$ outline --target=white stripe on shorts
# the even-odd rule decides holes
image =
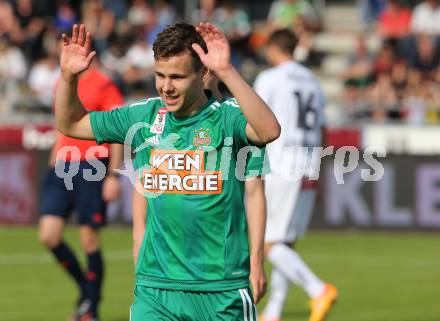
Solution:
[[[247,289],[244,289],[243,291],[246,298],[249,304],[249,314],[250,320],[254,321],[254,306],[250,297],[248,293]]]
[[[242,292],[244,291],[243,289],[239,289],[239,292],[242,299],[243,307],[243,311],[244,321],[249,321],[248,316],[248,310],[247,301],[244,293]]]

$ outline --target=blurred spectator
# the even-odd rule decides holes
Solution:
[[[60,75],[59,64],[59,57],[57,52],[53,52],[48,54],[33,65],[29,73],[28,84],[33,96],[35,99],[36,106],[32,106],[38,108],[40,107],[48,112],[51,112],[52,105],[54,97],[54,89]]]
[[[211,22],[213,21],[214,13],[216,6],[216,0],[200,0],[199,5],[199,9],[195,10],[193,13],[192,18],[192,22],[196,24],[197,23],[202,21],[207,22]]]
[[[154,57],[151,45],[147,44],[141,36],[136,41],[128,50],[126,56],[126,61],[127,67],[123,74],[123,78],[126,85],[131,91],[144,92],[152,92],[154,84]]]
[[[214,15],[214,22],[225,34],[227,38],[231,41],[235,41],[240,40],[248,36],[251,31],[251,27],[249,18],[247,14],[244,10],[238,8],[234,0],[224,0],[219,7],[215,10]]]
[[[358,0],[358,5],[360,13],[361,18],[362,26],[365,31],[369,29],[376,24],[381,13],[385,6],[385,0]]]
[[[243,58],[252,55],[248,47],[248,40],[252,30],[248,15],[244,10],[238,8],[233,0],[225,0],[220,2],[222,4],[215,11],[213,17],[213,22],[224,32],[230,43],[232,51],[232,63],[238,67],[241,65]]]
[[[412,32],[418,34],[422,33],[427,34],[436,35],[440,35],[440,8],[438,0],[425,0],[414,8],[410,27]]]
[[[295,50],[294,57],[296,61],[306,64],[311,64],[309,60],[313,45],[314,37],[317,32],[321,30],[322,25],[321,20],[312,6],[307,0],[277,0],[272,3],[270,8],[267,20],[268,28],[267,32],[271,32],[277,29],[284,28],[292,29],[296,34],[298,38],[298,44]]]
[[[373,69],[373,72],[375,76],[385,73],[391,73],[392,68],[395,57],[394,49],[392,45],[388,42],[385,42],[376,57]]]
[[[0,39],[0,95],[2,98],[0,101],[0,112],[10,112],[15,106],[19,97],[19,82],[24,80],[27,72],[25,59],[21,51],[17,47],[13,46],[5,36],[1,36]]]
[[[405,96],[408,83],[409,72],[407,64],[404,60],[397,60],[392,67],[391,73],[390,78],[391,76],[391,81],[396,94],[397,99],[401,102],[404,98]]]
[[[177,17],[176,8],[172,5],[171,0],[156,0],[155,5],[155,15],[160,29],[163,29],[172,24],[175,22]]]
[[[128,21],[132,26],[137,27],[142,27],[146,25],[148,21],[152,20],[152,16],[153,12],[152,9],[145,0],[133,0],[132,4],[129,9],[127,17]]]
[[[427,107],[425,97],[426,92],[424,86],[419,83],[413,86],[409,86],[407,90],[407,94],[405,99],[403,102],[403,115],[407,122],[414,125],[420,125],[424,123],[427,111]]]
[[[356,50],[351,56],[348,63],[349,66],[344,73],[345,93],[345,99],[348,104],[352,106],[358,103],[362,103],[365,99],[364,94],[365,89],[373,82],[372,73],[374,61],[374,56],[369,51],[367,46],[365,37],[362,35],[358,36]],[[350,107],[354,109],[358,107]]]
[[[145,0],[134,0],[131,7],[129,8],[128,17],[128,21],[133,27],[132,34],[133,32],[136,38],[143,37],[148,44],[152,45],[157,34],[162,30],[162,26],[158,24],[158,21],[153,7],[148,4]]]
[[[396,111],[398,108],[398,101],[396,93],[392,83],[390,75],[387,73],[383,72],[376,75],[376,82],[371,86],[368,92],[368,98],[370,105],[371,111],[371,115],[372,119],[378,122],[386,121],[387,118],[390,112]]]
[[[359,35],[357,39],[357,44],[355,53],[352,54],[349,59],[349,66],[344,75],[345,81],[350,84],[357,86],[364,87],[369,83],[373,65],[374,59],[373,55],[369,52],[366,41],[365,37],[363,35]]]
[[[320,20],[314,9],[307,0],[277,0],[272,3],[269,11],[268,22],[270,30],[285,28],[295,29],[300,22],[302,28],[315,31],[320,29],[321,25]]]
[[[91,34],[93,38],[94,44],[94,48],[98,54],[102,53],[107,47],[107,40],[113,31],[115,24],[115,17],[112,11],[109,10],[104,7],[102,0],[88,0],[83,3],[82,8],[82,21],[85,25],[87,29]]]
[[[410,57],[409,63],[411,68],[413,72],[417,72],[421,74],[423,79],[434,79],[434,74],[439,65],[440,54],[436,46],[436,40],[433,36],[427,35],[420,35],[416,40],[416,49],[412,57]]]
[[[122,20],[122,19],[126,18],[127,10],[127,1],[125,0],[103,0],[103,3],[104,7],[111,11],[114,15],[116,20]]]
[[[42,47],[41,48],[41,43],[45,26],[45,22],[42,16],[40,16],[33,5],[32,0],[16,0],[14,9],[14,13],[18,21],[20,32],[17,38],[13,39],[23,49],[25,56],[28,62],[32,62],[40,56]]]
[[[128,68],[128,61],[126,55],[127,49],[127,44],[122,37],[118,36],[112,36],[109,40],[108,48],[104,51],[100,57],[102,66],[107,75],[109,75],[122,91],[125,95],[127,92],[122,75]]]
[[[17,20],[14,14],[13,8],[11,4],[5,0],[0,1],[0,36],[5,36],[12,40],[19,39],[20,35],[20,28]]]
[[[9,40],[5,37],[0,37],[0,79],[3,81],[10,81],[8,80],[16,81],[25,79],[27,70],[27,66],[22,53],[19,49],[11,44]]]
[[[77,17],[74,9],[71,5],[67,0],[61,0],[57,2],[56,14],[55,14],[54,25],[58,32],[62,33],[70,31],[72,28],[73,24],[77,22]]]
[[[378,27],[378,33],[383,39],[388,40],[398,40],[405,37],[409,34],[409,29],[411,18],[411,13],[410,9],[401,5],[400,2],[402,0],[388,0],[386,6],[379,16]]]

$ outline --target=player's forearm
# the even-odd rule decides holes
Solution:
[[[147,202],[144,196],[138,192],[136,188],[133,191],[132,203],[133,213],[133,231],[132,235],[133,239],[133,253],[134,261],[136,264],[139,251],[142,243],[146,228],[146,216]]]
[[[247,202],[247,220],[248,224],[251,253],[251,264],[259,264],[263,262],[264,258],[264,239],[266,223],[266,208],[263,183],[260,178],[255,178],[254,181],[246,182]]]
[[[228,88],[236,99],[248,123],[253,129],[258,137],[260,143],[268,143],[279,137],[280,133],[280,126],[275,116],[268,106],[239,74],[237,70],[231,66],[231,67],[218,73],[218,75]]]
[[[266,219],[265,213],[265,209],[263,210],[259,209],[250,210],[250,215],[248,220],[249,228],[249,234],[251,253],[250,251],[251,264],[257,264],[263,262],[264,258],[264,239]],[[251,202],[253,200],[248,200]]]
[[[80,121],[87,113],[80,101],[77,93],[78,83],[78,77],[70,76],[72,77],[61,77],[55,96],[55,114],[56,126],[61,133],[67,136],[81,138],[83,137],[78,137],[78,131],[75,130]]]
[[[120,169],[122,164],[123,154],[123,145],[119,144],[110,144],[110,156],[108,170],[109,173],[114,173],[116,169]]]

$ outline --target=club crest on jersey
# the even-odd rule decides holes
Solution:
[[[197,130],[194,130],[195,134],[194,138],[193,139],[193,146],[196,146],[194,147],[199,148],[203,146],[209,146],[211,142],[211,138],[209,132],[209,128],[201,128]]]
[[[151,133],[160,134],[162,134],[164,129],[165,125],[167,110],[167,109],[163,107],[158,110],[158,111],[154,122],[150,130]]]

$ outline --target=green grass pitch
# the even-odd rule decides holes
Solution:
[[[340,291],[340,298],[327,321],[440,321],[440,236],[434,233],[336,232],[311,232],[298,246],[298,250],[305,259],[322,278],[336,284]],[[1,227],[0,232],[0,321],[65,321],[73,310],[73,303],[76,298],[75,287],[38,242],[36,228]],[[131,231],[127,228],[110,227],[104,230],[103,235],[104,252],[107,263],[101,317],[102,321],[128,321],[129,307],[132,301],[133,275],[133,266],[131,256]],[[299,288],[292,288],[286,306],[283,321],[308,321],[307,297]],[[66,231],[66,240],[78,250],[78,241],[77,230],[69,227]],[[268,265],[268,277],[270,273]]]

